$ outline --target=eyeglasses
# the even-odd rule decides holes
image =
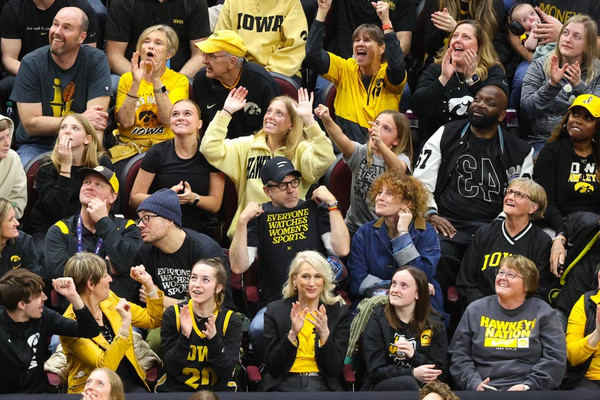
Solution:
[[[499,269],[500,270],[496,270],[496,275],[501,278],[505,276],[506,276],[507,279],[512,280],[516,280],[514,279],[519,278],[523,279],[524,278],[520,275],[516,273],[512,272],[510,272]]]
[[[297,188],[299,186],[300,180],[301,179],[297,178],[293,180],[288,182],[284,182],[277,184],[275,184],[265,185],[270,188],[278,187],[280,191],[284,191],[288,189],[288,185],[289,185],[293,188]]]
[[[529,198],[531,201],[531,196],[528,195],[522,192],[512,189],[508,189],[507,191],[506,189],[505,195],[514,195],[514,196],[517,200],[521,200],[525,197]]]
[[[159,217],[159,215],[153,215],[147,214],[142,217],[135,220],[136,227],[137,226],[139,226],[142,222],[145,226],[146,225],[150,222],[150,219],[155,217]]]
[[[200,52],[201,57],[203,58],[207,58],[211,61],[215,61],[218,58],[226,57],[228,55],[224,54],[220,55],[216,55],[215,53],[210,53]]]

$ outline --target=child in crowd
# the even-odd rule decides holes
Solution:
[[[405,115],[393,110],[386,110],[379,113],[369,129],[369,140],[367,144],[361,144],[350,139],[333,120],[327,107],[321,104],[315,110],[316,115],[322,120],[331,139],[341,151],[352,173],[352,189],[349,209],[345,219],[349,232],[353,235],[361,225],[377,218],[373,206],[369,200],[369,192],[373,181],[387,169],[396,169],[403,173],[411,173],[412,147],[412,139],[408,120]]]
[[[538,24],[542,22],[540,17],[532,5],[525,3],[514,5],[509,15],[509,28],[511,32],[520,37],[521,43],[527,50],[534,52],[533,59],[540,57],[549,53],[556,47],[556,42],[553,42],[542,45],[538,45],[538,38],[535,34],[531,34],[531,31],[536,28]]]

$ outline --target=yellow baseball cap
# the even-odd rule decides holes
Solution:
[[[570,109],[576,106],[584,107],[594,118],[600,118],[600,97],[590,94],[584,94],[577,97],[574,101],[569,108]]]
[[[211,54],[220,51],[224,51],[233,55],[242,57],[247,53],[247,48],[242,39],[236,32],[229,30],[217,30],[206,40],[195,44],[199,49],[205,53]]]

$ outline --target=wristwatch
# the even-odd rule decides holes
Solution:
[[[470,78],[466,79],[465,82],[469,85],[471,85],[479,81],[480,79],[478,75],[476,74],[475,74]]]
[[[167,90],[166,86],[163,85],[161,88],[154,90],[155,93],[163,93],[167,92]]]
[[[196,206],[198,203],[200,199],[199,195],[197,193],[195,197],[195,198],[192,204],[194,205],[192,206]]]

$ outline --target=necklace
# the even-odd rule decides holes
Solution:
[[[175,150],[176,152],[181,158],[188,159],[192,157],[197,153],[197,149],[195,147],[194,150],[191,152],[186,152],[182,149],[177,146],[177,144],[175,144]]]
[[[454,72],[456,76],[458,81],[459,81],[459,84],[463,84],[466,83],[466,78],[465,80],[461,80],[459,76],[457,71],[455,70]]]

